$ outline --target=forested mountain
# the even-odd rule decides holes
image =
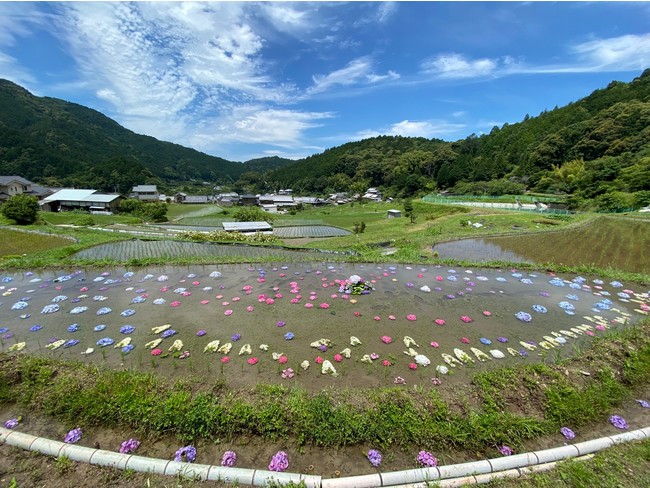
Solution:
[[[297,193],[363,192],[371,186],[380,188],[386,196],[407,197],[448,189],[458,193],[492,194],[519,193],[529,190],[570,195],[573,207],[590,206],[609,210],[650,204],[650,69],[629,83],[614,82],[578,101],[531,117],[526,114],[521,122],[493,128],[490,134],[471,136],[452,143],[434,139],[382,136],[345,144],[298,161],[274,157],[252,160],[242,164],[207,155],[178,145],[135,134],[94,110],[53,98],[37,97],[11,82],[0,80],[0,174],[16,174],[45,185],[94,187],[101,190],[126,192],[134,183],[173,185],[190,181],[223,183],[240,192],[259,192],[291,188]]]
[[[152,137],[140,135],[124,128],[111,119],[94,110],[58,99],[46,97],[36,97],[21,87],[6,80],[0,80],[0,174],[21,176],[34,181],[55,186],[93,187],[100,190],[126,192],[135,184],[150,183],[162,184],[195,180],[214,182],[236,180],[245,170],[242,164],[215,157],[172,143],[160,141]]]
[[[615,82],[568,106],[544,112],[536,117],[525,116],[522,122],[494,128],[491,133],[449,143],[435,140],[383,136],[342,145],[275,171],[265,177],[271,186],[291,187],[298,191],[332,192],[349,190],[354,192],[372,185],[379,187],[389,196],[409,196],[437,189],[450,189],[462,193],[514,193],[529,190],[572,194],[574,206],[579,206],[584,199],[595,199],[601,208],[646,205],[650,203],[650,69],[629,83]]]

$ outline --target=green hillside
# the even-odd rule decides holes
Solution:
[[[0,80],[0,174],[16,174],[32,180],[56,186],[91,186],[101,190],[127,192],[134,183],[174,183],[194,180],[216,182],[237,179],[244,169],[242,164],[215,157],[172,143],[160,141],[152,137],[139,135],[122,127],[116,122],[94,110],[58,99],[46,97],[36,97],[21,87],[6,80]]]

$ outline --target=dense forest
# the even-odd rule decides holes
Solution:
[[[380,189],[386,196],[411,197],[444,190],[464,194],[517,194],[527,191],[568,195],[571,207],[612,210],[650,205],[650,69],[629,83],[614,82],[578,101],[534,116],[525,115],[521,122],[493,128],[490,133],[453,142],[434,139],[382,136],[345,144],[297,161],[274,157],[236,163],[129,131],[96,111],[57,99],[36,97],[11,82],[0,80],[0,174],[16,174],[46,185],[89,186],[103,190],[125,192],[134,184],[149,183],[167,186],[207,181],[222,184],[235,191],[256,193],[291,188],[298,194],[359,193],[372,186]]]

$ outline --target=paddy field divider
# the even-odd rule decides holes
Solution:
[[[179,476],[197,480],[218,481],[240,485],[266,486],[270,483],[282,485],[292,482],[296,484],[302,483],[309,488],[366,488],[385,487],[424,488],[433,483],[445,487],[487,483],[492,479],[518,477],[535,472],[551,469],[560,461],[572,458],[579,459],[588,459],[596,452],[622,443],[650,438],[650,426],[640,429],[549,449],[458,464],[404,470],[338,478],[326,478],[316,475],[198,464],[159,459],[86,447],[48,439],[0,427],[0,443],[54,457],[65,457],[73,461],[125,470],[168,476]]]

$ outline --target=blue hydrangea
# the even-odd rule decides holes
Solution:
[[[136,313],[135,310],[131,309],[128,309],[121,312],[121,316],[126,317],[128,317],[133,315]]]
[[[67,327],[67,331],[73,333],[71,332],[75,332],[79,330],[79,325],[75,323],[76,324],[71,324],[71,325]]]
[[[542,313],[547,313],[547,311],[546,307],[543,306],[538,304],[536,304],[532,306],[532,307],[535,312]]]
[[[532,316],[528,313],[523,311],[520,311],[515,314],[515,316],[516,318],[523,322],[529,322],[532,320]]]
[[[72,347],[78,344],[79,344],[80,341],[76,339],[71,339],[67,341],[63,344],[64,348],[67,348]]]
[[[31,332],[35,332],[41,330],[43,327],[39,324],[37,324],[30,327],[29,331]]]
[[[124,354],[128,354],[129,353],[133,350],[135,346],[131,344],[127,344],[129,345],[126,345],[121,348],[121,352]]]
[[[96,345],[101,346],[99,347],[104,347],[112,345],[114,342],[114,340],[112,338],[106,337],[107,338],[103,338],[97,341]]]
[[[167,338],[172,336],[176,334],[178,332],[173,329],[166,329],[162,334],[162,338]]]
[[[292,340],[295,336],[292,332],[288,332],[284,334],[285,341],[286,340]]]
[[[94,331],[98,332],[103,331],[106,327],[107,326],[103,324],[99,324],[94,327]]]
[[[135,329],[135,327],[131,325],[125,325],[120,328],[120,333],[127,335],[127,334],[131,334]]]

